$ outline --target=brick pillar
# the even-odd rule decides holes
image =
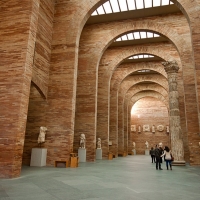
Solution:
[[[178,98],[177,81],[177,75],[179,68],[177,63],[175,62],[177,61],[170,61],[168,62],[164,62],[162,63],[166,72],[168,76],[169,92],[169,105],[170,115],[169,113],[170,121],[170,129],[171,141],[171,145],[172,153],[174,157],[174,160],[173,165],[185,165],[184,156],[184,150],[183,145],[182,132],[180,124],[180,115]]]

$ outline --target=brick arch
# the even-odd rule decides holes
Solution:
[[[152,83],[154,82],[146,84],[140,83],[136,84],[131,87],[127,92],[125,96],[125,104],[127,101],[127,105],[128,103],[133,96],[141,91],[145,91],[149,90],[158,92],[158,93],[162,94],[162,96],[166,99],[168,99],[168,94],[167,90],[160,85],[156,83]]]
[[[165,97],[159,93],[155,91],[143,91],[145,92],[140,92],[134,95],[131,99],[129,103],[128,109],[128,113],[130,113],[130,110],[135,103],[140,99],[146,97],[153,97],[158,99],[163,102],[166,106],[168,108],[169,108],[168,99],[165,99]]]
[[[149,45],[140,45],[124,47],[109,49],[105,52],[102,58],[100,63],[100,67],[103,65],[105,65],[113,72],[123,61],[124,60],[131,56],[133,56],[139,54],[150,54],[161,58],[164,60],[174,60],[176,57],[176,60],[180,68],[180,71],[182,71],[182,65],[179,56],[176,51],[177,50],[173,49],[172,45],[160,44],[153,44]],[[169,53],[169,48],[171,48],[172,53]],[[112,56],[113,54],[114,56],[114,57]]]
[[[137,71],[140,70],[145,69],[149,69],[153,71],[158,72],[158,73],[166,78],[167,78],[167,75],[162,64],[158,62],[151,62],[145,63],[147,62],[144,62],[140,63],[126,63],[119,65],[118,69],[117,67],[112,76],[112,77],[110,85],[111,90],[115,88],[118,88],[121,83],[123,80],[125,78],[132,73]]]

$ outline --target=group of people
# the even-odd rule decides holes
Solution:
[[[162,170],[161,165],[163,156],[165,161],[166,161],[166,165],[167,169],[168,170],[170,166],[170,170],[172,170],[172,163],[173,157],[171,152],[169,148],[170,147],[165,146],[164,150],[161,146],[156,145],[154,150],[153,146],[150,151],[150,154],[152,159],[152,163],[156,163],[156,170]]]

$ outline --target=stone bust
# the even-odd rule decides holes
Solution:
[[[44,143],[45,141],[45,137],[47,129],[46,127],[41,126],[40,128],[40,132],[38,138],[38,144]]]

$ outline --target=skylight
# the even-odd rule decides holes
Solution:
[[[150,38],[159,37],[161,36],[155,33],[142,31],[138,31],[140,32],[135,32],[126,34],[122,36],[121,36],[115,40],[115,42],[129,40],[143,39]]]
[[[153,55],[145,54],[138,54],[140,55],[135,55],[128,58],[129,59],[136,59],[149,58],[153,58],[154,56]]]
[[[135,10],[149,8],[153,7],[164,6],[173,4],[174,3],[169,0],[109,0],[95,10],[92,14],[92,16],[99,15],[114,13],[119,12]]]

